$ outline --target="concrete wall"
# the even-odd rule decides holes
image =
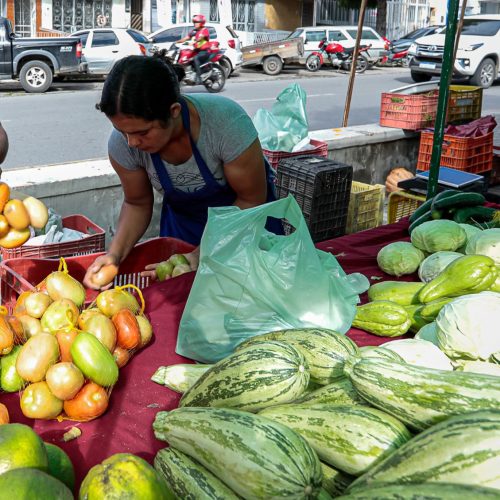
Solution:
[[[302,14],[302,0],[275,0],[274,2],[265,4],[265,28],[278,30],[293,31],[296,27],[301,26]]]
[[[79,213],[84,215],[106,230],[107,244],[114,233],[123,197],[119,180],[107,159],[91,161],[4,171],[1,179],[6,182],[14,189],[41,199],[47,205],[63,216]],[[414,133],[406,133],[399,129],[385,128],[375,125],[360,126],[311,132],[310,137],[328,142],[329,146],[329,157],[353,166],[355,180],[369,184],[383,184],[389,170],[397,166],[404,166],[414,171],[417,162],[419,137]],[[153,219],[145,237],[158,236],[161,201],[157,195]]]

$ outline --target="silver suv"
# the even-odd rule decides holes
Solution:
[[[490,87],[499,75],[500,59],[500,15],[479,15],[465,17],[454,67],[454,76],[469,78],[471,84],[485,88]],[[437,34],[427,36],[417,39],[415,43],[410,46],[409,55],[413,56],[410,62],[411,77],[416,82],[426,82],[436,75],[440,75],[443,57],[445,37],[445,30]]]

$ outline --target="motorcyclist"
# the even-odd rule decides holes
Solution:
[[[201,73],[201,65],[207,61],[209,57],[209,30],[205,27],[206,19],[204,15],[197,14],[193,16],[192,21],[194,25],[194,29],[189,32],[187,36],[179,40],[177,43],[182,43],[189,40],[193,44],[195,51],[195,55],[193,59],[193,63],[196,73],[196,84],[202,84]]]

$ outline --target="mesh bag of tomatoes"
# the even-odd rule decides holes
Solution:
[[[113,386],[118,380],[120,368],[126,365],[134,352],[148,344],[153,336],[152,326],[144,314],[144,301],[141,292],[133,284],[102,291],[90,306],[84,310],[86,292],[82,284],[68,274],[65,262],[63,258],[58,270],[48,275],[35,291],[25,292],[19,296],[12,317],[3,317],[7,322],[14,317],[22,329],[21,340],[11,348],[9,365],[14,367],[16,382],[1,388],[10,392],[21,391],[21,410],[27,418],[49,419],[53,418],[86,421],[99,417],[106,411]],[[135,288],[138,292],[139,300],[130,292],[128,288]]]

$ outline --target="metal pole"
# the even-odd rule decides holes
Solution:
[[[459,0],[449,0],[448,9],[448,16],[442,64],[439,91],[438,104],[434,132],[432,153],[431,158],[427,194],[427,199],[433,197],[437,192],[439,171],[446,120],[447,106],[449,95],[449,84],[453,71],[453,63],[452,56],[454,51],[455,37],[457,30],[457,24]]]
[[[453,64],[454,65],[459,44],[460,36],[462,31],[464,20],[465,12],[467,4],[467,0],[462,0],[461,10],[460,14],[460,18],[458,24],[455,39],[454,49],[452,62]],[[452,75],[450,73],[450,82],[451,80]]]
[[[354,84],[355,75],[357,62],[359,51],[359,47],[362,35],[362,31],[367,3],[367,0],[362,0],[360,8],[357,33],[352,63],[350,70],[350,74],[345,105],[343,118],[343,122],[342,126],[347,128],[351,101]]]

